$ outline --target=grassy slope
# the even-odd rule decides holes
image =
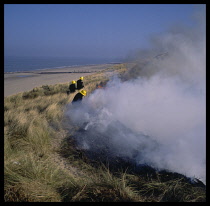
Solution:
[[[83,151],[78,150],[74,145],[74,141],[69,137],[62,124],[63,116],[65,105],[73,99],[74,95],[66,95],[69,83],[53,85],[47,85],[37,88],[35,88],[31,91],[13,95],[4,99],[4,195],[5,201],[24,202],[22,201],[39,202],[100,201],[129,201],[133,202],[187,201],[191,202],[198,201],[205,201],[206,197],[205,189],[189,184],[183,177],[175,176],[169,178],[165,178],[170,173],[156,173],[152,175],[146,172],[143,174],[136,172],[128,165],[122,166],[115,170],[109,166],[99,162],[93,164],[85,155]],[[109,77],[116,73],[124,73],[126,69],[125,65],[117,65],[101,72],[85,77],[85,88],[89,94],[96,88],[96,84],[107,81]]]

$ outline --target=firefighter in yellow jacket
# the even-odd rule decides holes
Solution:
[[[82,90],[76,94],[72,101],[72,103],[78,102],[82,101],[83,97],[86,96],[87,93],[86,90]]]
[[[81,76],[79,80],[77,80],[77,90],[79,90],[83,88],[84,88],[83,78],[84,80],[83,76],[82,78]]]
[[[76,90],[76,81],[73,80],[69,87],[70,93],[74,93]]]

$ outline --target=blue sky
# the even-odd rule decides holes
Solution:
[[[174,25],[182,24],[193,25],[193,20],[192,16],[195,10],[195,5],[189,4],[4,4],[4,48],[5,56],[11,55],[16,56],[54,56],[100,58],[123,58],[134,50],[144,48],[149,46],[151,36],[157,35],[166,31]]]

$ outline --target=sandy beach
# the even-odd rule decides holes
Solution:
[[[43,85],[50,85],[69,82],[73,80],[77,80],[80,76],[86,76],[112,66],[113,64],[101,64],[97,65],[94,65],[71,67],[56,69],[52,69],[40,70],[24,72],[4,73],[4,97],[8,96],[22,92],[31,90],[35,87],[39,87]]]

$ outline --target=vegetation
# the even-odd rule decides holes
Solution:
[[[66,95],[70,83],[63,83],[65,84],[45,85],[27,92],[21,93],[4,98],[4,200],[7,202],[74,202],[78,201],[97,202],[107,201],[108,202],[147,202],[176,201],[197,202],[206,200],[206,193],[205,188],[188,183],[183,176],[173,176],[167,172],[162,174],[157,172],[153,173],[136,171],[131,164],[123,163],[114,168],[110,164],[98,161],[97,162],[89,160],[84,151],[77,149],[73,139],[68,134],[63,125],[65,106],[72,101],[74,94]],[[85,88],[89,94],[95,89],[97,84],[104,83],[115,73],[123,74],[126,70],[126,66],[121,64],[107,69],[102,72],[95,73],[84,78]],[[172,178],[164,178],[168,175]]]

